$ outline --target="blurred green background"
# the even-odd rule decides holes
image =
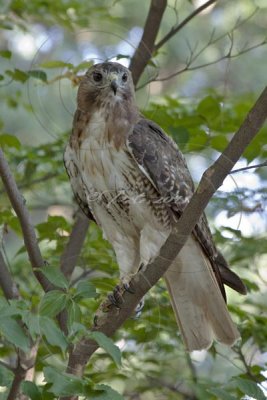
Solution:
[[[127,66],[140,40],[150,2],[137,0],[102,0],[91,2],[83,0],[1,0],[0,5],[0,129],[0,141],[36,226],[43,256],[51,266],[58,267],[63,250],[67,242],[77,210],[63,164],[63,152],[71,129],[76,103],[77,80],[93,61],[117,60]],[[116,334],[115,341],[122,351],[122,366],[118,368],[103,350],[97,352],[88,366],[85,377],[95,384],[104,382],[129,400],[176,399],[216,399],[229,400],[245,398],[265,399],[264,390],[267,358],[266,289],[267,273],[266,269],[267,255],[266,237],[267,169],[262,167],[229,176],[209,204],[207,211],[216,241],[233,269],[245,280],[249,291],[248,296],[243,297],[228,291],[229,307],[242,335],[242,341],[232,350],[216,344],[208,351],[187,354],[179,336],[163,281],[148,294],[144,310],[139,320],[129,320]],[[267,46],[267,2],[263,0],[218,1],[193,19],[154,55],[137,85],[137,101],[144,114],[158,123],[174,138],[186,156],[193,177],[197,184],[204,171],[225,147],[266,84]],[[80,276],[85,277],[96,286],[100,298],[78,300],[79,313],[74,321],[88,328],[101,298],[114,287],[118,279],[118,271],[113,251],[108,243],[103,240],[100,230],[92,223],[72,278],[73,288]],[[19,223],[1,187],[0,221],[1,225],[1,247],[11,272],[20,289],[24,309],[36,316],[43,293],[32,274],[23,243]],[[60,348],[43,334],[36,366],[36,382],[42,392],[44,367],[53,366],[61,374],[67,359]],[[199,1],[169,1],[156,42],[204,2]],[[267,129],[265,125],[234,168],[239,168],[264,162],[267,156]],[[1,329],[0,358],[11,361],[14,357],[14,345]],[[0,364],[0,398],[5,399],[12,375]],[[47,386],[42,395],[44,399],[49,398]],[[47,373],[46,382],[52,382]]]

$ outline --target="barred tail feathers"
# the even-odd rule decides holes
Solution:
[[[214,339],[229,346],[233,345],[240,335],[237,329],[232,321],[225,302],[221,293],[210,263],[197,241],[191,236],[173,263],[169,268],[165,275],[167,285],[176,319],[186,346],[189,351],[205,349],[209,348],[212,344]]]

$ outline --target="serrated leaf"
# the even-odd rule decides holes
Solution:
[[[47,61],[43,63],[40,65],[41,67],[50,69],[55,68],[65,68],[63,67],[69,68],[69,69],[73,67],[73,64],[64,62],[65,61],[55,60],[50,60],[52,61]]]
[[[18,149],[22,148],[21,147],[21,144],[17,137],[13,135],[7,134],[1,134],[0,137],[0,145],[3,146],[12,147]]]
[[[220,388],[212,388],[208,390],[208,392],[215,395],[218,399],[223,400],[236,400],[236,397],[233,396],[226,391]]]
[[[255,382],[251,380],[240,378],[234,378],[232,381],[239,389],[243,394],[250,396],[257,400],[266,400],[266,397],[261,389],[256,382]]]
[[[51,367],[44,367],[44,374],[46,381],[52,385],[49,390],[49,391],[58,396],[62,396],[81,395],[85,394],[84,384],[83,380],[73,375],[58,371]]]
[[[44,71],[40,70],[30,70],[29,72],[28,70],[28,75],[32,77],[40,80],[44,82],[47,82],[47,75]]]
[[[4,58],[10,59],[12,55],[12,52],[8,50],[1,50],[0,52],[0,56]]]
[[[66,351],[68,344],[66,339],[64,335],[53,320],[51,318],[44,316],[40,316],[39,321],[40,330],[41,332],[44,336],[49,344],[59,347],[62,351],[62,352]]]
[[[21,385],[21,387],[23,394],[27,395],[31,400],[42,400],[42,396],[40,391],[38,387],[34,382],[28,381],[23,381]]]
[[[67,294],[59,290],[51,290],[45,294],[41,300],[40,305],[39,311],[41,315],[52,317],[53,317],[59,314],[65,307],[67,299]]]
[[[95,298],[96,296],[97,295],[95,286],[89,281],[87,280],[81,280],[77,285],[76,291],[76,295],[73,297],[77,299],[84,298]]]
[[[92,398],[92,400],[125,400],[124,397],[112,388],[110,386],[103,384],[99,384],[95,386],[95,389],[100,391],[104,391],[104,393]]]
[[[54,267],[47,266],[45,267],[37,269],[52,283],[52,284],[56,286],[64,289],[68,288],[69,284],[69,283],[65,276],[64,275],[58,268]]]
[[[12,344],[26,352],[29,351],[30,341],[28,337],[17,321],[10,317],[6,317],[4,318],[0,318],[0,330],[3,336]]]
[[[112,358],[117,365],[121,365],[121,353],[119,347],[114,344],[112,340],[101,332],[89,332],[89,337],[95,340],[101,348],[103,348]]]

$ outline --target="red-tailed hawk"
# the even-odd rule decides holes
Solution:
[[[133,83],[130,71],[119,63],[105,62],[91,67],[83,78],[79,87],[77,100],[78,106],[74,118],[72,134],[64,155],[65,164],[77,202],[87,216],[94,219],[102,229],[105,237],[113,246],[120,270],[121,281],[127,283],[140,267],[144,267],[156,257],[194,191],[192,179],[183,156],[174,142],[158,125],[142,116],[136,107]],[[246,290],[241,280],[228,267],[222,255],[217,251],[211,235],[205,215],[203,215],[186,244],[165,274],[165,278],[176,318],[186,346],[189,351],[208,348],[215,339],[231,346],[240,335],[230,317],[226,305],[223,283],[244,294]]]

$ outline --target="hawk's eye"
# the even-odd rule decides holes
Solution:
[[[94,72],[93,74],[93,78],[95,82],[100,82],[102,79],[102,74],[99,72]]]
[[[128,77],[126,73],[125,72],[122,76],[122,81],[125,82],[127,81]]]

